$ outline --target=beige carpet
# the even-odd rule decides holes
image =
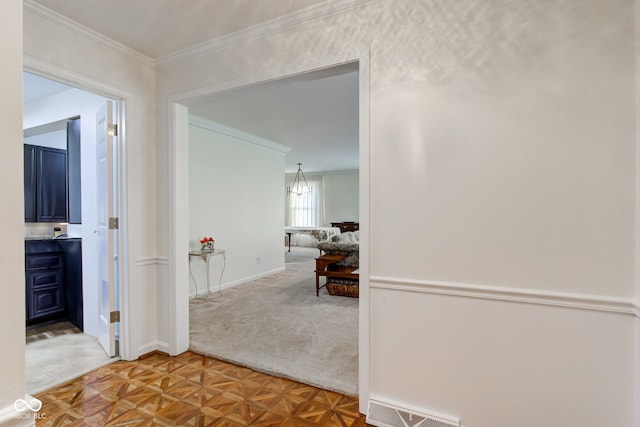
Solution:
[[[309,384],[355,396],[358,392],[358,299],[328,295],[326,289],[322,289],[318,298],[315,294],[314,256],[318,256],[318,249],[292,248],[292,253],[287,255],[286,271],[225,290],[222,296],[212,292],[209,302],[204,298],[192,299],[190,305],[190,349],[196,353],[208,355],[255,369],[273,375],[285,377]]]
[[[33,395],[70,380],[78,377],[116,360],[108,357],[98,342],[96,338],[80,333],[73,333],[51,336],[35,340],[28,340],[26,347],[26,360],[25,372],[26,392]]]

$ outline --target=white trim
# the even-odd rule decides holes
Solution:
[[[298,11],[272,19],[266,22],[249,27],[236,32],[227,34],[212,40],[195,45],[164,56],[158,57],[155,61],[157,69],[165,68],[204,56],[226,48],[247,42],[254,39],[285,31],[293,27],[350,11],[378,0],[333,0],[326,2],[321,2]]]
[[[213,133],[222,135],[269,149],[286,154],[293,148],[288,146],[233,128],[224,125],[196,115],[190,114],[189,117],[189,125],[193,127]]]
[[[106,45],[124,54],[134,57],[147,63],[153,65],[155,60],[135,50],[100,33],[46,7],[32,0],[23,0],[23,9],[25,13],[28,13],[46,20],[63,29],[76,34],[89,40],[98,42]]]
[[[265,277],[285,271],[287,267],[280,267],[275,269],[254,275],[242,278],[231,282],[223,283],[219,288],[223,290],[227,289]],[[189,298],[191,299],[209,294],[215,294],[218,292],[217,287],[212,284],[212,288],[207,292],[206,288],[201,291],[194,293],[190,293]]]
[[[360,232],[359,255],[360,262],[359,267],[361,276],[359,282],[359,334],[358,339],[359,357],[358,361],[359,387],[359,409],[362,414],[366,413],[369,404],[368,399],[370,388],[370,283],[369,279],[370,271],[370,182],[371,170],[370,153],[371,149],[370,134],[370,114],[371,110],[370,95],[370,51],[367,49],[362,51],[357,55],[359,75],[359,163],[359,228]]]
[[[155,351],[160,351],[169,354],[169,346],[166,342],[160,341],[154,341],[138,347],[138,357],[142,356],[146,354],[151,353]]]
[[[93,79],[65,68],[58,66],[29,55],[23,53],[23,71],[65,84],[81,90],[88,91],[94,94],[117,101],[126,101],[131,95],[110,86],[106,85]]]
[[[318,177],[333,175],[355,174],[359,174],[359,169],[349,169],[345,170],[323,171],[305,172],[305,176],[320,176]],[[296,172],[289,173],[285,173],[285,177],[294,177],[296,174]]]
[[[160,265],[168,265],[169,261],[167,257],[152,257],[148,258],[142,258],[135,261],[135,266],[138,267],[159,266]]]
[[[129,313],[129,279],[128,244],[127,165],[127,119],[127,105],[131,95],[118,89],[93,79],[28,55],[23,55],[23,70],[30,73],[49,79],[58,81],[83,90],[108,98],[116,102],[118,106],[116,119],[120,130],[118,138],[118,147],[117,151],[118,159],[118,216],[123,219],[119,231],[118,258],[119,310],[124,313]],[[132,354],[130,316],[124,315],[120,325],[120,357],[127,360],[131,359]]]
[[[633,299],[574,293],[570,293],[528,289],[519,289],[484,285],[434,281],[429,281],[373,276],[370,279],[370,287],[374,288],[455,296],[533,304],[564,307],[625,314],[638,315],[638,305]]]

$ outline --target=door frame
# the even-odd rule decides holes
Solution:
[[[188,106],[190,101],[206,96],[231,90],[270,82],[354,62],[358,62],[359,84],[359,150],[360,272],[359,313],[359,408],[361,413],[366,413],[368,404],[370,355],[369,319],[370,197],[370,54],[368,46],[337,56],[317,59],[315,63],[293,64],[293,69],[288,72],[264,71],[258,75],[168,96],[168,186],[169,256],[168,310],[169,336],[168,349],[171,355],[177,355],[189,349],[189,315],[188,260],[185,254],[189,251],[188,164]]]
[[[117,275],[115,284],[117,299],[116,304],[121,312],[119,329],[117,325],[117,346],[116,356],[129,360],[135,356],[130,340],[130,322],[128,298],[128,268],[127,255],[128,251],[127,222],[122,219],[127,218],[126,153],[125,149],[127,136],[126,115],[127,100],[131,95],[117,88],[75,73],[71,71],[24,54],[23,59],[23,71],[65,84],[84,91],[107,98],[112,101],[115,108],[114,121],[118,126],[118,142],[116,148],[116,165],[115,176],[117,184],[115,205],[118,206],[119,225],[119,229],[115,230],[118,242],[117,249]]]

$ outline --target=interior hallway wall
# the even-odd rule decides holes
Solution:
[[[126,250],[118,263],[128,268],[128,274],[120,284],[125,287],[122,293],[126,305],[121,308],[121,317],[125,319],[124,328],[125,339],[121,343],[121,350],[126,358],[133,358],[158,348],[158,316],[157,303],[158,285],[156,275],[158,265],[166,264],[166,260],[156,256],[156,194],[155,175],[156,171],[155,152],[155,69],[151,60],[121,45],[105,39],[99,35],[76,29],[61,17],[36,8],[30,3],[24,2],[24,54],[26,70],[34,69],[98,94],[124,100],[125,112],[123,119],[120,138],[123,167],[123,179],[120,184],[124,214],[120,219],[121,228],[128,240],[120,242]]]
[[[351,171],[328,173],[323,176],[323,189],[325,196],[324,202],[325,216],[325,224],[322,226],[331,226],[331,222],[353,221],[358,222],[359,218],[359,172],[357,171]]]
[[[458,416],[466,426],[518,425],[522,426],[609,425],[630,426],[634,421],[634,333],[635,79],[634,1],[561,0],[550,3],[522,0],[512,2],[404,0],[378,0],[278,31],[178,63],[165,63],[158,69],[158,165],[169,164],[169,96],[178,93],[194,93],[205,88],[220,88],[292,74],[360,48],[370,52],[370,182],[370,276],[371,344],[367,349],[370,359],[370,397],[384,398],[403,405]],[[168,228],[168,174],[159,168],[159,223]],[[167,254],[169,240],[159,240],[159,253]]]
[[[284,153],[256,145],[233,137],[209,130],[204,126],[190,125],[189,130],[189,242],[191,251],[200,249],[200,239],[204,236],[215,237],[215,247],[226,250],[226,266],[222,280],[223,287],[227,287],[280,271],[284,271],[284,203],[282,189],[284,185]],[[195,258],[191,260],[191,270],[201,293],[204,289],[206,273],[203,262]],[[223,265],[220,257],[212,257],[211,262],[211,284],[216,290],[220,279],[220,272]],[[197,289],[191,280],[190,295],[194,295]]]

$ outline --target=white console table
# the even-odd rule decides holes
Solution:
[[[191,258],[198,258],[202,259],[205,264],[206,268],[207,299],[209,298],[210,292],[210,258],[217,256],[221,256],[223,259],[223,266],[220,274],[218,286],[218,291],[221,295],[221,285],[222,277],[224,273],[226,266],[226,257],[224,249],[216,249],[212,250],[206,251],[199,250],[189,251],[189,267],[190,273],[196,285],[196,297],[197,295],[197,284],[195,279],[191,270]]]

